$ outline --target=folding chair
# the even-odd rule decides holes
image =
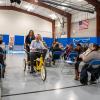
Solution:
[[[71,65],[72,67],[75,63],[75,58],[79,55],[77,54],[79,53],[72,51],[67,58],[66,62],[65,60],[65,65],[63,66],[61,71],[63,72],[64,69],[67,68],[66,66]],[[70,68],[69,73],[73,73]],[[66,65],[66,64],[67,64],[68,65]]]
[[[89,64],[88,68],[92,66],[92,67],[94,70],[98,68],[98,77],[97,82],[99,82],[100,72],[100,59],[96,60],[97,59],[90,61]]]
[[[53,57],[53,59],[55,62],[60,63],[61,61],[62,51],[54,51],[52,55]],[[58,61],[59,62],[57,62],[57,61]]]

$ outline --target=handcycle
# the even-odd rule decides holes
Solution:
[[[40,57],[37,57],[36,60],[34,60],[35,65],[34,65],[33,69],[34,67],[34,71],[40,75],[42,80],[45,81],[46,79],[47,73],[46,72],[45,61],[43,57],[44,52],[43,51],[42,49],[37,49],[35,53],[40,53]],[[31,64],[31,61],[26,61],[28,60],[24,59],[24,71],[26,71],[26,66],[29,64]],[[30,52],[24,51],[27,53],[30,55]]]

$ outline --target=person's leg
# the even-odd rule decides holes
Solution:
[[[65,53],[64,54],[64,60],[68,59],[67,58],[66,56],[68,55]]]
[[[79,64],[81,63],[77,62],[75,64],[75,80],[79,80]]]
[[[34,52],[30,54],[30,58],[31,64],[30,62],[31,66],[31,72],[30,73],[36,72],[34,70],[34,67],[36,64],[34,60],[37,60],[35,59],[40,58],[41,54],[36,52]]]
[[[33,53],[30,53],[30,59],[31,71],[30,73],[33,73],[34,71],[34,63],[35,57],[35,53],[31,52]]]
[[[53,53],[52,60],[54,66],[55,64],[55,55]]]
[[[97,78],[98,80],[98,68],[94,69],[93,67],[92,69],[92,65],[89,69],[88,67],[88,71],[91,73],[91,77],[90,81],[91,83],[96,81]]]
[[[44,49],[43,52],[43,60],[44,60],[47,53],[47,49]]]

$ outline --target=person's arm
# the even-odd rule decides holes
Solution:
[[[94,52],[92,52],[86,56],[83,56],[82,59],[84,62],[87,62],[91,61],[94,57],[95,56]]]
[[[35,50],[34,45],[35,41],[33,40],[30,45],[30,50],[34,51]]]
[[[26,36],[25,40],[25,44],[29,43],[28,42],[28,36]]]
[[[47,49],[44,45],[42,41],[41,42],[42,49]]]

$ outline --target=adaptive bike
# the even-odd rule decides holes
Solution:
[[[45,81],[46,79],[47,74],[46,69],[44,61],[45,63],[45,61],[43,57],[44,52],[43,51],[42,49],[37,49],[35,53],[40,53],[40,57],[36,58],[36,60],[34,60],[34,62],[35,64],[33,68],[34,68],[35,72],[39,74],[40,75],[42,80]],[[26,71],[26,66],[32,63],[30,62],[32,61],[26,61],[28,60],[24,59],[24,71]],[[25,52],[28,53],[30,54],[30,52]]]

